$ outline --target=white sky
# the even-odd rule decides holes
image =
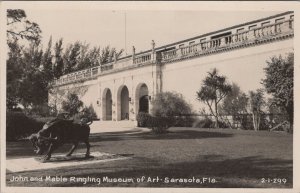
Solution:
[[[85,9],[72,10],[66,9],[24,9],[29,19],[39,24],[42,31],[42,39],[43,45],[47,45],[51,34],[54,41],[63,38],[65,45],[77,41],[77,40],[88,43],[92,46],[99,46],[103,47],[107,45],[120,49],[125,47],[125,11],[126,13],[126,31],[127,53],[131,54],[133,44],[138,52],[150,49],[152,38],[156,43],[157,47],[210,32],[246,22],[280,13],[285,11],[202,11],[144,11],[124,10],[124,11]]]

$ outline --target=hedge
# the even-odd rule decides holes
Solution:
[[[21,138],[27,137],[28,136],[39,131],[42,127],[44,124],[44,122],[37,121],[31,118],[27,117],[24,113],[20,112],[7,112],[6,115],[6,140],[9,141],[15,141]]]

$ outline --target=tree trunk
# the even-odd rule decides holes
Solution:
[[[257,125],[256,116],[255,112],[252,112],[253,124],[254,130],[257,131]]]
[[[258,111],[257,116],[257,132],[260,128],[260,121],[261,117],[260,119],[260,113]]]
[[[217,104],[217,100],[215,100],[215,114],[216,124],[216,128],[219,128],[218,113]]]

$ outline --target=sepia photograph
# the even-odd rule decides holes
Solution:
[[[11,2],[2,2],[1,7],[3,32],[2,37],[1,94],[1,168],[3,192],[13,192],[14,188],[47,187],[64,187],[67,192],[69,187],[92,188],[98,192],[106,188],[146,188],[150,191],[156,188],[175,188],[179,190],[221,190],[233,188],[243,191],[258,189],[266,191],[279,190],[294,192],[297,181],[295,167],[296,163],[294,143],[297,123],[294,104],[295,54],[295,9],[292,4],[281,2],[283,6],[271,8],[264,4],[252,4],[253,8],[238,3],[221,2],[228,7],[206,2],[72,2]]]

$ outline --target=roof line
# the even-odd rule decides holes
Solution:
[[[219,30],[207,33],[201,35],[186,39],[172,43],[155,48],[155,51],[175,45],[185,42],[200,38],[201,38],[214,34],[218,33],[232,29],[247,25],[254,23],[259,22],[270,19],[284,15],[294,13],[294,11],[288,11],[274,15],[259,19],[244,23],[236,25]],[[137,56],[151,51],[152,51],[150,48],[149,50],[148,50],[134,54]],[[119,60],[124,59],[130,57],[132,57],[132,55],[130,55],[120,58],[119,59]]]
[[[160,49],[166,47],[167,47],[181,43],[192,40],[200,38],[211,35],[217,33],[229,30],[235,28],[241,27],[242,26],[247,25],[258,22],[263,21],[265,20],[274,18],[280,16],[292,13],[295,11],[288,11],[286,12],[285,12],[278,14],[263,18],[259,19],[244,23],[236,25],[219,30],[207,33],[202,35],[196,36],[192,38],[190,38],[173,43],[163,46],[157,48],[155,49]]]

